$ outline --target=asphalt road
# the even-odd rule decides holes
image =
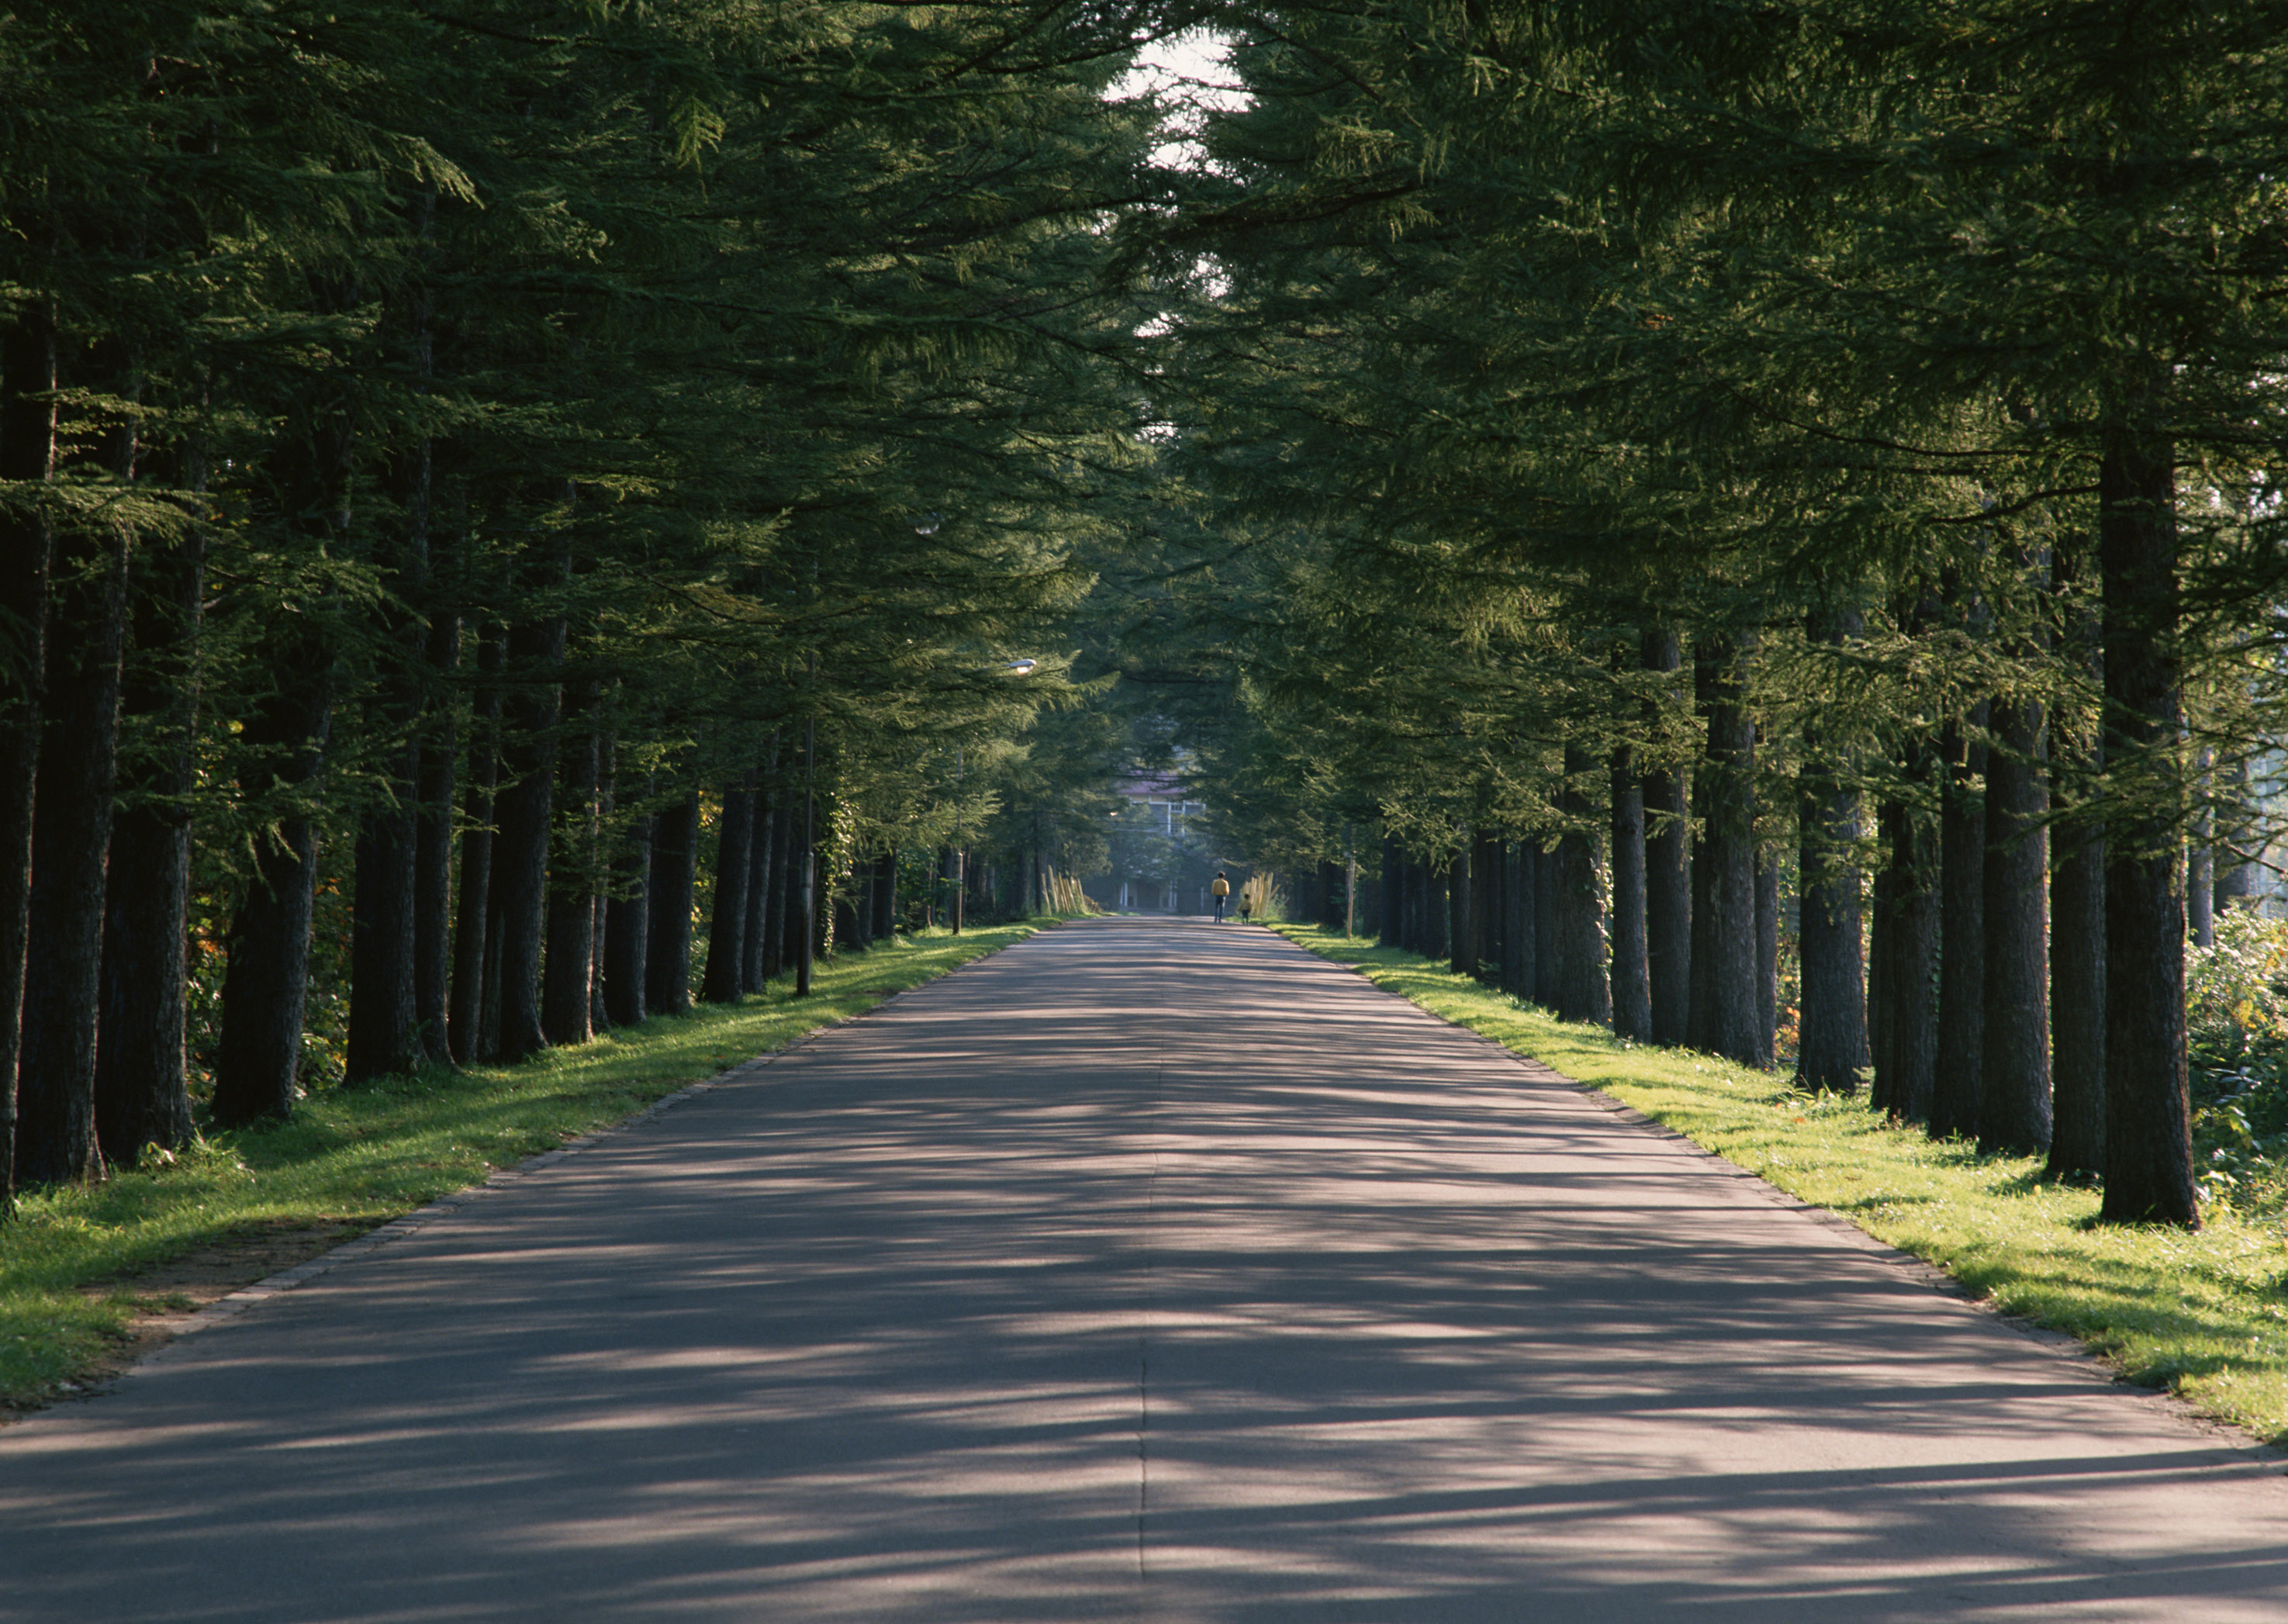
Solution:
[[[1919,1270],[1718,1162],[1255,929],[1132,920],[1069,926],[991,957],[527,1174],[174,1343],[108,1392],[0,1431],[0,1619],[34,1620],[712,1620],[953,1624],[1112,1619],[1396,1624],[1431,1620],[2288,1620],[2288,1479],[2221,1438],[1932,1287]]]

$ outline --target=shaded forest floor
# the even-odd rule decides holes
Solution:
[[[2039,1160],[1980,1155],[1967,1140],[1932,1141],[1919,1129],[1892,1124],[1863,1099],[1800,1094],[1784,1073],[1758,1072],[1696,1051],[1626,1044],[1601,1027],[1569,1024],[1416,955],[1312,928],[1280,925],[1281,933],[1424,1007],[1606,1093],[1806,1202],[1833,1211],[1878,1239],[1933,1264],[2003,1312],[2076,1337],[2132,1382],[2172,1390],[2208,1417],[2240,1426],[2275,1444],[2288,1444],[2288,1246],[2277,1214],[2211,1204],[2202,1231],[2098,1224],[2096,1190],[2043,1180]]]
[[[793,1000],[790,976],[735,1005],[703,1006],[507,1067],[427,1068],[358,1089],[322,1089],[298,1103],[293,1121],[211,1135],[190,1151],[95,1186],[28,1193],[0,1232],[0,1420],[98,1387],[174,1335],[197,1309],[536,1154],[615,1122],[674,1090],[869,1009],[885,998],[1034,932],[1038,922],[969,931],[957,938],[938,931],[821,963],[809,1000]]]

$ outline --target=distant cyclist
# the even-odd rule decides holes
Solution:
[[[1225,913],[1231,889],[1226,874],[1219,869],[1210,889],[1213,902],[1213,917],[1215,923],[1224,923]]]

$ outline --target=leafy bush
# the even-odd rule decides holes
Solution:
[[[2235,908],[2218,918],[2214,947],[2188,949],[2187,992],[2195,1148],[2206,1200],[2243,1208],[2288,1208],[2288,922]]]

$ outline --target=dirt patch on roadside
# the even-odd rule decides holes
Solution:
[[[280,1221],[247,1226],[178,1256],[81,1288],[82,1295],[95,1301],[132,1300],[132,1315],[100,1356],[57,1391],[43,1398],[0,1402],[0,1424],[95,1393],[179,1334],[195,1312],[232,1293],[320,1255],[368,1231],[371,1225],[351,1223],[306,1224]]]

